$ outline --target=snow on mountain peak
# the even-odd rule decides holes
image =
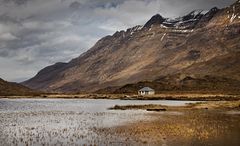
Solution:
[[[204,15],[208,13],[210,11],[208,10],[197,10],[193,11],[189,14],[192,15],[196,16],[199,15]]]

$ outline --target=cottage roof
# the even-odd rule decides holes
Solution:
[[[153,91],[155,90],[149,87],[145,87],[139,90],[140,91]]]

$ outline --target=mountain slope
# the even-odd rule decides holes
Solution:
[[[179,74],[189,75],[204,76],[208,75],[221,78],[226,75],[231,79],[236,80],[240,80],[239,70],[240,66],[239,58],[240,46],[240,19],[239,0],[231,6],[221,10],[214,8],[209,11],[204,11],[200,10],[194,11],[182,17],[171,19],[165,18],[158,14],[154,16],[143,26],[137,26],[124,31],[117,32],[111,36],[107,36],[98,41],[90,50],[78,57],[67,63],[58,63],[41,70],[36,76],[29,80],[22,84],[34,89],[39,89],[47,91],[72,92],[91,91],[95,91],[102,88],[113,86],[122,86],[126,84],[142,81],[153,81],[163,76]]]
[[[14,95],[18,96],[25,95],[37,95],[37,92],[26,87],[22,85],[15,83],[5,81],[0,78],[0,96],[7,96],[11,95],[9,96]]]
[[[153,81],[145,81],[139,82],[132,84],[128,84],[121,87],[114,87],[102,89],[98,90],[97,93],[127,93],[131,93],[136,94],[138,90],[144,87],[150,87],[154,89],[155,89],[156,93],[171,92],[175,92],[173,93],[179,92],[190,93],[188,92],[201,93],[213,93],[234,94],[239,94],[240,87],[240,83],[239,80],[235,80],[230,78],[224,77],[202,76],[203,77],[192,76],[188,76],[180,74],[176,74],[178,75],[170,76],[165,76],[160,78]]]

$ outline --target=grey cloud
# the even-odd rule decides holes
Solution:
[[[29,0],[5,0],[2,2],[9,3],[13,3],[18,5],[22,5],[27,3]]]
[[[81,5],[81,3],[77,1],[73,2],[72,2],[69,7],[73,9],[74,10],[79,9]]]
[[[7,50],[2,50],[4,49],[0,50],[0,57],[4,57],[9,56],[9,51]]]
[[[0,40],[3,41],[10,41],[18,39],[17,37],[10,33],[5,33],[0,35]]]

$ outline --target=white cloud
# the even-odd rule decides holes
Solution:
[[[0,34],[0,41],[10,41],[18,39],[18,38],[10,33],[3,33],[5,34]]]

